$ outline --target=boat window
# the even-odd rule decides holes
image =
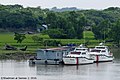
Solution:
[[[107,52],[104,50],[100,51],[103,52]]]
[[[79,50],[84,51],[88,49],[77,49],[75,50]]]
[[[102,50],[98,50],[94,49],[95,50],[91,50],[91,52],[100,52]]]
[[[82,50],[80,49],[75,49],[78,50]]]
[[[87,53],[84,52],[81,54],[85,55]]]
[[[82,52],[72,52],[69,54],[78,54],[78,55]]]
[[[59,56],[59,53],[57,53],[57,56]]]

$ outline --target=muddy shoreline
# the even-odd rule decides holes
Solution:
[[[0,60],[5,60],[3,59],[7,60],[11,59],[12,60],[27,60],[36,55],[36,53],[26,53],[20,52],[17,52],[13,53],[8,53],[0,54]]]

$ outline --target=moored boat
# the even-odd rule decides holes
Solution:
[[[113,55],[109,50],[108,46],[105,46],[102,44],[103,45],[95,46],[95,48],[90,50],[90,53],[89,53],[92,58],[93,60],[94,58],[94,62],[104,62],[113,61],[114,58]]]
[[[94,58],[93,60],[90,56],[87,48],[82,48],[84,47],[80,48],[75,48],[75,50],[74,51],[70,51],[68,55],[64,56],[63,59],[64,64],[73,64],[77,65],[82,64],[92,64],[94,62]]]
[[[29,59],[29,63],[32,64],[57,64],[55,65],[61,64],[63,60],[63,56],[67,55],[68,53],[72,48],[73,47],[64,46],[62,47],[53,48],[43,49],[38,49],[36,52],[36,56],[34,56]]]

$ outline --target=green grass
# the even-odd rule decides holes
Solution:
[[[41,48],[40,47],[36,42],[35,44],[31,37],[34,35],[26,35],[26,39],[21,43],[16,43],[16,41],[14,39],[14,34],[12,33],[0,33],[0,53],[4,53],[13,52],[13,53],[18,51],[19,52],[18,50],[16,51],[9,50],[11,51],[7,50],[4,50],[5,43],[6,43],[13,46],[18,48],[18,49],[23,47],[27,45],[28,47],[28,51],[34,52],[34,50],[35,52],[37,48]],[[47,39],[47,36],[45,35],[42,35],[43,38],[45,36]],[[35,34],[38,35],[40,34]]]
[[[85,39],[92,40],[94,39],[94,35],[93,32],[89,31],[84,31],[83,34]]]
[[[50,39],[51,38],[47,35],[39,34],[34,34],[28,35],[27,33],[26,38],[22,43],[16,43],[16,41],[14,39],[14,33],[10,32],[12,33],[0,33],[0,53],[8,53],[9,51],[5,50],[4,49],[5,43],[7,43],[8,44],[16,47],[19,48],[26,46],[28,46],[28,47],[27,51],[30,52],[34,52],[39,48],[43,48],[46,46],[42,46],[39,44],[34,42],[31,37],[36,35],[41,37],[45,39],[44,40]],[[98,45],[99,41],[94,39],[94,34],[90,31],[86,31],[82,34],[84,34],[84,38],[82,39],[54,39],[60,41],[61,41],[62,44],[65,45],[69,43],[73,43],[79,45],[82,43],[82,44],[87,41],[89,42],[88,47],[92,47],[96,45]],[[10,51],[11,52],[17,52],[15,51]],[[51,40],[53,40],[52,38]]]

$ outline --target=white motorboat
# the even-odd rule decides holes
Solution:
[[[90,53],[89,53],[92,58],[93,60],[94,58],[94,62],[102,62],[113,61],[114,58],[113,55],[109,50],[108,46],[101,45],[99,46],[95,46],[95,48],[90,50]]]
[[[71,51],[67,54],[69,55],[64,56],[63,59],[64,64],[77,64],[75,65],[82,64],[90,64],[94,62],[94,59],[91,58],[89,52],[88,53],[88,48],[82,48],[84,47],[80,48],[75,48],[74,51]]]

